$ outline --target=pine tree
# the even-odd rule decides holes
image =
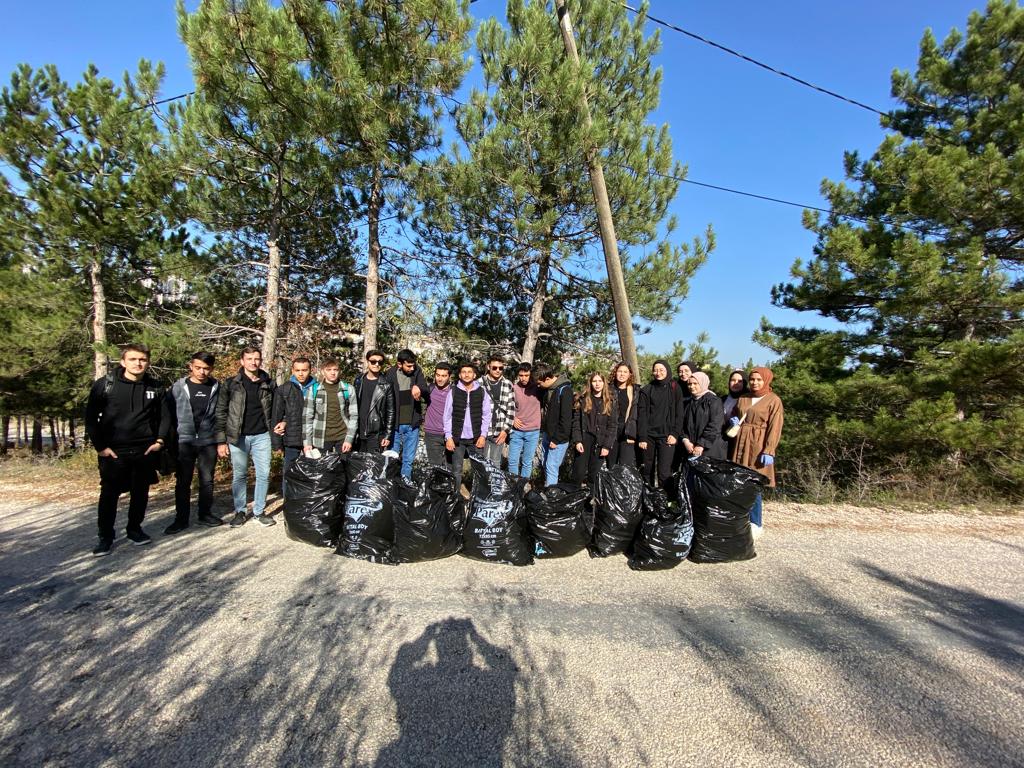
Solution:
[[[79,83],[68,85],[51,65],[36,71],[22,64],[0,96],[0,157],[12,171],[2,194],[3,290],[21,298],[7,309],[5,351],[19,350],[35,364],[52,357],[47,350],[58,350],[70,339],[80,339],[85,326],[95,375],[105,374],[112,345],[138,337],[151,317],[161,281],[183,268],[192,255],[186,235],[173,219],[174,181],[168,170],[162,137],[152,111],[163,69],[142,61],[134,78],[126,74],[121,88],[90,66]],[[40,311],[40,304],[53,306],[46,318],[24,317]],[[5,364],[5,375],[18,377],[19,369]]]
[[[672,244],[675,222],[667,213],[685,171],[673,158],[668,128],[646,123],[659,98],[662,74],[650,64],[659,46],[658,36],[644,37],[642,12],[632,24],[621,6],[609,0],[570,4],[579,39],[580,71],[567,62],[552,3],[541,0],[509,0],[506,26],[493,19],[482,22],[476,41],[485,82],[457,112],[457,130],[463,148],[424,167],[420,178],[425,210],[417,230],[422,243],[440,267],[437,281],[453,286],[450,310],[442,323],[489,333],[494,340],[514,339],[525,360],[533,359],[542,340],[560,346],[607,335],[613,324],[585,155],[588,145],[600,148],[634,317],[651,322],[672,318],[695,270],[703,263],[712,244],[711,234],[689,247]],[[594,119],[589,131],[580,111],[585,91]]]
[[[901,463],[920,475],[942,470],[958,482],[966,476],[990,488],[1024,490],[1024,453],[1018,448],[1024,398],[1019,372],[1024,360],[1024,285],[1019,278],[1024,236],[1024,154],[1020,147],[1024,110],[1024,11],[1014,2],[993,0],[985,12],[970,15],[966,36],[955,30],[939,45],[929,30],[922,39],[917,72],[893,74],[893,94],[903,106],[882,123],[890,132],[869,160],[848,152],[845,165],[848,184],[825,182],[822,186],[834,212],[828,216],[806,213],[806,224],[818,237],[813,260],[793,266],[794,282],[775,287],[772,301],[779,306],[818,313],[843,323],[843,329],[829,332],[764,325],[759,339],[784,357],[789,383],[812,430],[825,428],[838,445],[854,445],[883,476]]]

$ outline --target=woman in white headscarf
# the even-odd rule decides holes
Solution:
[[[686,403],[683,416],[682,444],[689,457],[707,456],[713,458],[725,459],[727,447],[722,435],[723,415],[721,401],[709,388],[710,382],[708,375],[700,370],[691,374],[687,382],[691,397]]]

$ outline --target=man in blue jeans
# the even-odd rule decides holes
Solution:
[[[231,459],[233,476],[232,493],[235,514],[230,523],[230,527],[239,527],[247,521],[247,482],[248,464],[251,457],[256,474],[252,515],[261,525],[267,527],[275,525],[276,521],[264,514],[270,474],[272,413],[275,385],[267,373],[261,369],[261,351],[254,347],[245,347],[240,358],[241,367],[237,375],[225,381],[218,399],[215,437],[218,444],[218,457]]]
[[[541,426],[541,413],[540,390],[533,379],[532,366],[528,361],[518,365],[516,382],[513,386],[513,395],[515,403],[515,416],[509,441],[508,460],[508,471],[512,474],[527,478],[531,477]]]
[[[534,371],[537,382],[544,392],[544,411],[541,424],[541,441],[546,485],[557,484],[560,467],[570,443],[574,394],[570,383],[564,374],[560,374],[555,366],[542,363],[536,366]]]
[[[384,379],[390,382],[396,401],[396,426],[392,441],[392,448],[401,454],[402,463],[401,474],[411,479],[413,464],[418,445],[423,403],[429,404],[429,393],[427,383],[417,362],[417,355],[409,349],[402,349],[397,356],[397,363],[384,374]]]

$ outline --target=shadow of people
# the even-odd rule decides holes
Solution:
[[[507,649],[493,645],[482,637],[471,620],[450,618],[427,627],[418,639],[400,646],[388,677],[388,685],[396,704],[400,734],[396,740],[382,749],[375,764],[379,767],[418,766],[502,766],[505,743],[513,726],[518,670]]]

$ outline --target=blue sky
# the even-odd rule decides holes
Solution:
[[[855,149],[869,155],[882,138],[878,116],[811,90],[669,30],[661,29],[662,49],[658,62],[666,74],[661,105],[651,120],[670,125],[676,157],[688,167],[690,179],[814,205],[825,204],[817,191],[823,178],[841,178],[843,150]],[[978,0],[813,1],[711,3],[686,0],[651,0],[650,13],[812,82],[886,111],[894,105],[888,94],[892,69],[914,69],[922,31],[930,26],[941,40],[951,27],[964,28],[970,11],[983,6]],[[675,340],[690,341],[704,329],[725,362],[766,361],[770,353],[750,341],[762,315],[779,324],[814,325],[817,317],[771,307],[770,287],[787,279],[794,259],[810,259],[814,238],[801,227],[801,210],[684,184],[672,210],[679,219],[678,237],[686,242],[712,224],[718,247],[696,278],[676,320],[637,340],[650,351],[667,351]],[[165,95],[175,95],[193,88],[186,52],[177,37],[174,4],[168,0],[105,0],[94,4],[77,0],[8,4],[4,46],[0,51],[0,72],[5,82],[17,63],[56,64],[65,79],[76,80],[90,61],[114,80],[144,57],[166,63]],[[475,17],[504,16],[504,0],[478,0],[471,9]]]

